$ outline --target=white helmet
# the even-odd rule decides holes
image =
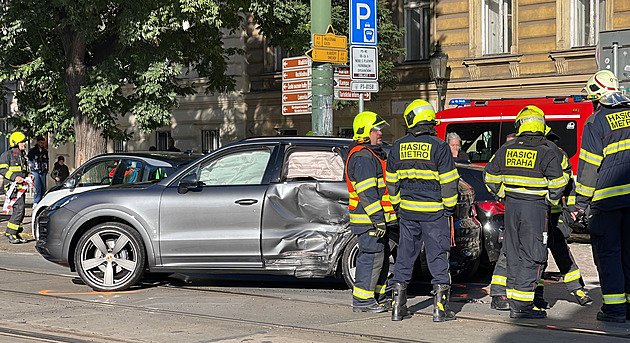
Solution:
[[[619,92],[619,82],[617,78],[611,71],[607,70],[602,70],[595,73],[587,82],[585,86],[582,91],[587,93],[587,100],[599,100],[601,97],[614,92]]]

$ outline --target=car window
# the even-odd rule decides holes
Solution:
[[[269,149],[263,149],[251,151],[240,151],[221,156],[204,165],[199,169],[198,180],[202,186],[227,185],[250,185],[261,184],[271,153]]]
[[[578,149],[577,144],[577,122],[574,120],[560,120],[558,121],[554,120],[552,121],[547,121],[547,125],[553,130],[551,131],[560,137],[560,138],[557,144],[560,147],[566,152],[569,157],[573,156],[577,153]]]
[[[103,161],[99,161],[93,164],[89,165],[84,168],[82,172],[78,173],[76,177],[78,187],[98,185],[111,185],[113,175],[118,163],[118,160],[105,160]]]
[[[476,163],[487,163],[498,149],[500,145],[499,137],[500,135],[500,122],[483,122],[481,123],[459,123],[447,124],[446,133],[454,132],[458,134],[462,139],[461,149],[468,154],[471,162]]]
[[[343,181],[344,175],[344,161],[340,154],[331,150],[327,151],[304,151],[294,150],[290,151],[283,168],[283,180],[287,181],[308,179],[322,181]]]

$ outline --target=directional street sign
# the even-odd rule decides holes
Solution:
[[[349,78],[337,78],[333,79],[335,80],[334,86],[339,88],[350,89],[351,85],[351,79]]]
[[[282,61],[282,66],[283,70],[288,69],[296,68],[311,67],[311,60],[309,59],[305,56],[297,56],[299,57],[294,57],[284,58]]]
[[[299,81],[287,81],[282,83],[282,92],[299,91],[310,90],[312,86],[311,85],[311,80],[303,80]]]
[[[341,49],[346,50],[347,46],[347,37],[343,36],[339,36],[335,35],[334,28],[333,30],[332,25],[329,25],[326,34],[313,34],[313,47],[330,48]]]
[[[307,114],[312,113],[312,104],[311,102],[307,102],[305,103],[292,104],[284,105],[282,107],[282,114],[285,115],[303,114]]]
[[[283,71],[283,81],[288,80],[293,80],[312,77],[311,76],[311,70],[313,70],[309,67],[305,67],[307,68],[301,68]]]
[[[355,92],[348,90],[340,90],[335,92],[335,98],[341,100],[351,100],[358,101],[360,96],[358,95],[363,94],[363,99],[368,102],[371,98],[371,93],[367,92],[363,93]]]
[[[284,93],[282,96],[282,100],[283,104],[285,103],[302,102],[311,100],[312,97],[310,89],[309,91],[299,92],[288,93]]]
[[[314,48],[307,51],[306,55],[314,61],[318,62],[333,63],[347,63],[348,54],[347,50],[338,50],[318,48]]]
[[[334,74],[334,77],[350,77],[350,70],[349,66],[345,65],[336,65],[333,70]]]
[[[378,55],[376,47],[356,46],[351,46],[351,76],[352,80],[372,80],[376,81],[378,78]]]
[[[350,87],[351,91],[360,92],[378,92],[379,90],[379,85],[377,81],[353,81],[350,83]]]
[[[364,45],[377,46],[377,0],[350,0],[350,45]]]

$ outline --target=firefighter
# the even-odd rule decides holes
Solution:
[[[484,169],[484,180],[489,190],[505,202],[505,225],[504,252],[506,256],[506,267],[507,271],[506,284],[511,318],[546,318],[545,310],[534,305],[535,289],[539,282],[547,260],[547,233],[550,205],[557,204],[568,181],[564,175],[555,144],[548,142],[544,135],[545,129],[544,112],[535,106],[527,106],[518,113],[515,123],[517,131],[517,138],[503,145],[495,154]]]
[[[351,148],[345,165],[346,179],[349,193],[350,223],[352,233],[358,236],[359,252],[356,259],[356,267],[355,282],[353,290],[353,311],[378,313],[387,311],[392,301],[386,301],[385,291],[387,278],[389,272],[389,241],[387,229],[388,223],[394,223],[397,218],[390,202],[385,183],[385,161],[386,155],[382,148],[382,129],[388,126],[387,122],[374,112],[365,111],[356,116],[353,123],[354,139],[355,143]]]
[[[5,193],[9,188],[11,181],[16,183],[15,191],[29,186],[24,184],[24,179],[29,175],[27,162],[25,153],[26,145],[26,136],[20,132],[13,132],[9,138],[10,148],[0,155],[0,173],[4,178],[4,185]],[[13,211],[6,228],[5,235],[10,243],[15,244],[25,243],[28,241],[22,238],[20,234],[23,230],[22,222],[25,214],[25,201],[24,196],[20,196],[13,205]],[[9,201],[10,194],[6,194],[5,201]]]
[[[592,100],[595,112],[584,125],[581,150],[580,149],[576,187],[576,199],[577,217],[584,216],[584,211],[590,203],[590,217],[588,222],[594,259],[598,272],[603,298],[603,304],[596,320],[623,323],[626,319],[630,319],[630,254],[630,230],[630,172],[630,99],[620,92],[618,80],[612,72],[604,70],[596,73],[589,79],[583,91],[587,93],[587,99]]]
[[[559,226],[559,220],[563,210],[562,202],[552,206],[550,216],[548,231],[549,232],[548,247],[559,269],[565,284],[570,294],[574,296],[579,304],[583,306],[589,304],[592,300],[589,296],[584,288],[584,282],[579,269],[571,252],[566,240],[570,232],[563,232],[565,226]],[[491,308],[499,310],[509,310],[509,303],[507,299],[506,288],[506,258],[503,250],[496,264],[491,283],[490,292],[492,299]],[[565,152],[560,148],[556,146],[554,150],[560,159],[563,170],[564,177],[568,180],[568,184],[565,188],[564,194],[567,199],[569,198],[573,188],[572,167]],[[536,307],[544,309],[548,307],[548,303],[544,299],[543,295],[544,291],[544,284],[541,280],[535,290],[534,303]],[[547,125],[545,132],[545,136],[554,144],[560,139]]]
[[[455,313],[449,309],[450,287],[449,258],[451,238],[449,219],[457,203],[459,176],[448,144],[436,136],[437,131],[434,126],[438,124],[433,106],[426,101],[418,99],[409,104],[404,113],[404,118],[407,128],[407,135],[397,140],[392,147],[387,163],[387,185],[390,196],[399,216],[400,234],[397,258],[391,281],[393,296],[392,321],[399,321],[412,315],[406,305],[407,286],[411,280],[414,264],[424,244],[429,269],[432,275],[434,301],[433,322],[439,322],[455,319]]]

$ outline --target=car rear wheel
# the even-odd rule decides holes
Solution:
[[[352,289],[354,285],[356,270],[356,259],[359,252],[358,241],[358,237],[354,236],[349,242],[344,250],[342,258],[342,274],[347,285]],[[398,242],[397,244],[398,237],[396,233],[389,233],[389,240],[390,251],[389,262],[389,276],[391,276],[393,272],[393,268],[396,258]]]
[[[121,223],[112,222],[101,224],[87,231],[79,240],[74,255],[76,269],[82,280],[95,291],[119,291],[127,289],[137,283],[144,273],[146,261],[144,245],[140,234],[130,227]]]

